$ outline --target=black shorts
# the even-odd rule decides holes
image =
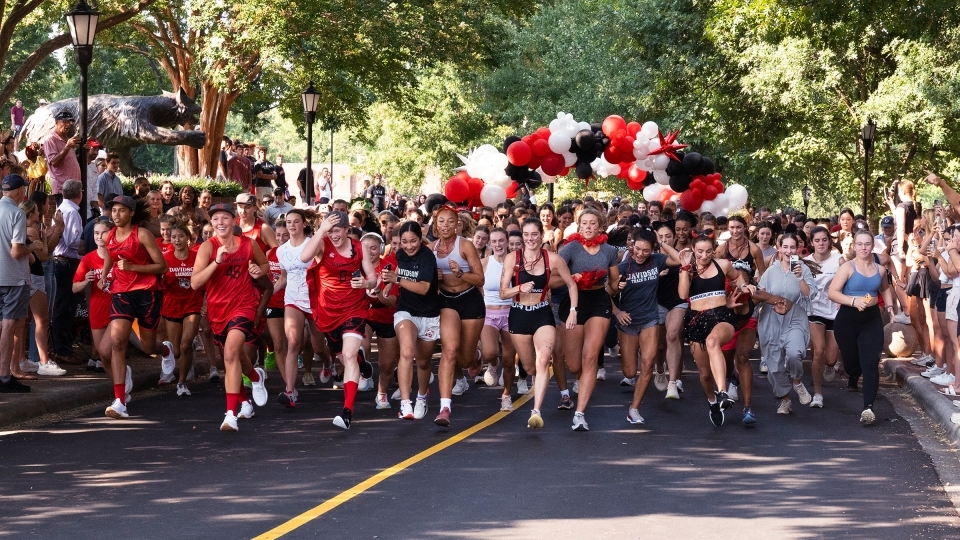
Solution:
[[[344,335],[353,334],[357,336],[362,340],[365,336],[365,330],[366,322],[364,318],[354,317],[348,319],[331,332],[323,332],[327,339],[329,348],[332,355],[342,352],[343,342]]]
[[[732,310],[725,306],[721,306],[703,311],[688,310],[685,317],[685,335],[688,342],[704,345],[707,338],[714,328],[721,323],[727,323],[736,329],[736,317]]]
[[[244,343],[247,345],[255,346],[259,337],[255,329],[254,322],[246,317],[238,316],[229,320],[225,326],[222,334],[214,334],[214,340],[217,345],[224,347],[228,334],[233,330],[238,330],[244,333]]]
[[[471,287],[463,291],[456,293],[449,293],[442,290],[439,291],[440,305],[441,309],[453,309],[457,312],[461,320],[469,320],[484,319],[486,314],[486,310],[482,294],[477,287]]]
[[[185,318],[189,316],[194,315],[200,316],[202,314],[199,312],[190,312],[184,314],[180,317],[168,317],[164,316],[163,319],[170,322],[182,325]]]
[[[947,304],[947,298],[952,288],[941,288],[938,294],[936,299],[935,306],[937,312],[945,313]]]
[[[931,310],[935,308],[938,300],[939,300],[941,287],[940,286],[940,281],[931,279],[929,281],[929,297],[928,304]]]
[[[112,294],[110,320],[120,319],[136,321],[141,329],[152,331],[157,328],[161,319],[160,314],[163,296],[162,291],[148,290],[140,290],[127,292],[117,293]]]
[[[270,308],[268,307],[265,313],[265,319],[283,319],[284,317],[285,308],[282,307],[278,308]]]
[[[823,325],[828,332],[834,332],[834,320],[818,316],[811,315],[808,317],[810,324],[819,324]]]
[[[512,304],[508,317],[508,327],[510,334],[525,335],[534,335],[538,329],[544,326],[554,327],[554,316],[551,307],[550,302],[546,301],[532,306],[528,306],[516,303]]]
[[[584,325],[591,318],[596,317],[600,317],[608,319],[612,318],[612,304],[610,296],[605,289],[598,289],[594,290],[578,290],[577,325]],[[559,310],[559,316],[561,321],[565,322],[570,312],[571,302],[568,296],[561,304]]]
[[[391,323],[380,323],[371,321],[367,321],[367,325],[371,328],[374,334],[379,338],[385,339],[396,338],[396,331],[394,325]]]

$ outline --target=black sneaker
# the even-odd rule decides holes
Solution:
[[[574,404],[571,398],[567,395],[561,395],[561,399],[558,406],[558,410],[570,410],[574,408]]]
[[[373,366],[366,360],[365,355],[365,350],[361,347],[358,353],[358,358],[359,368],[360,372],[363,377],[368,379],[372,378],[373,374]]]
[[[724,413],[719,401],[714,403],[710,404],[709,409],[709,414],[711,422],[716,426],[722,426],[725,418]]]
[[[725,410],[731,408],[735,402],[730,398],[726,392],[715,392],[717,402],[719,403],[721,410]]]
[[[334,425],[347,431],[350,427],[352,416],[352,411],[346,408],[343,408],[341,415],[335,417],[333,421]]]
[[[30,387],[19,382],[17,378],[13,376],[10,376],[10,380],[5,383],[0,380],[0,393],[30,393]]]

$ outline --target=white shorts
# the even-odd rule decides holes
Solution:
[[[946,304],[945,318],[951,321],[958,322],[958,305],[960,305],[960,287],[954,286],[948,294]]]
[[[45,277],[42,275],[31,275],[31,290],[30,294],[31,298],[36,292],[42,292],[46,293],[45,282]]]
[[[435,317],[420,317],[412,316],[408,311],[397,311],[394,315],[394,325],[395,327],[403,321],[408,320],[414,323],[418,330],[418,338],[424,341],[436,341],[439,336],[439,332],[440,320],[439,316]]]

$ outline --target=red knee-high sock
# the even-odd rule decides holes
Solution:
[[[246,388],[245,386],[241,386],[240,391],[237,395],[240,397],[240,402],[247,401],[249,399]]]
[[[119,399],[122,404],[125,404],[125,384],[121,383],[122,384],[114,384],[113,386],[114,390],[115,398]]]
[[[257,372],[255,367],[252,370],[245,375],[250,379],[251,382],[259,382],[260,380],[260,376]]]
[[[349,381],[345,382],[344,389],[344,408],[348,409],[353,412],[354,407],[354,403],[358,387],[358,382]]]
[[[240,408],[241,399],[241,395],[238,393],[226,393],[227,411],[233,412],[235,416]]]

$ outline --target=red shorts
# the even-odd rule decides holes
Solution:
[[[331,354],[336,354],[342,351],[344,337],[348,335],[352,335],[363,341],[365,334],[366,321],[362,318],[353,317],[346,320],[339,326],[330,332],[324,332]]]
[[[747,329],[757,329],[757,322],[754,317],[750,317],[745,325],[735,331],[734,335],[731,339],[720,348],[724,351],[735,351],[738,343],[738,338],[742,330]]]
[[[163,300],[163,295],[161,291],[153,290],[136,290],[127,292],[115,293],[112,296],[110,319],[120,319],[136,321],[141,329],[151,331],[156,329],[160,321],[160,313]]]

